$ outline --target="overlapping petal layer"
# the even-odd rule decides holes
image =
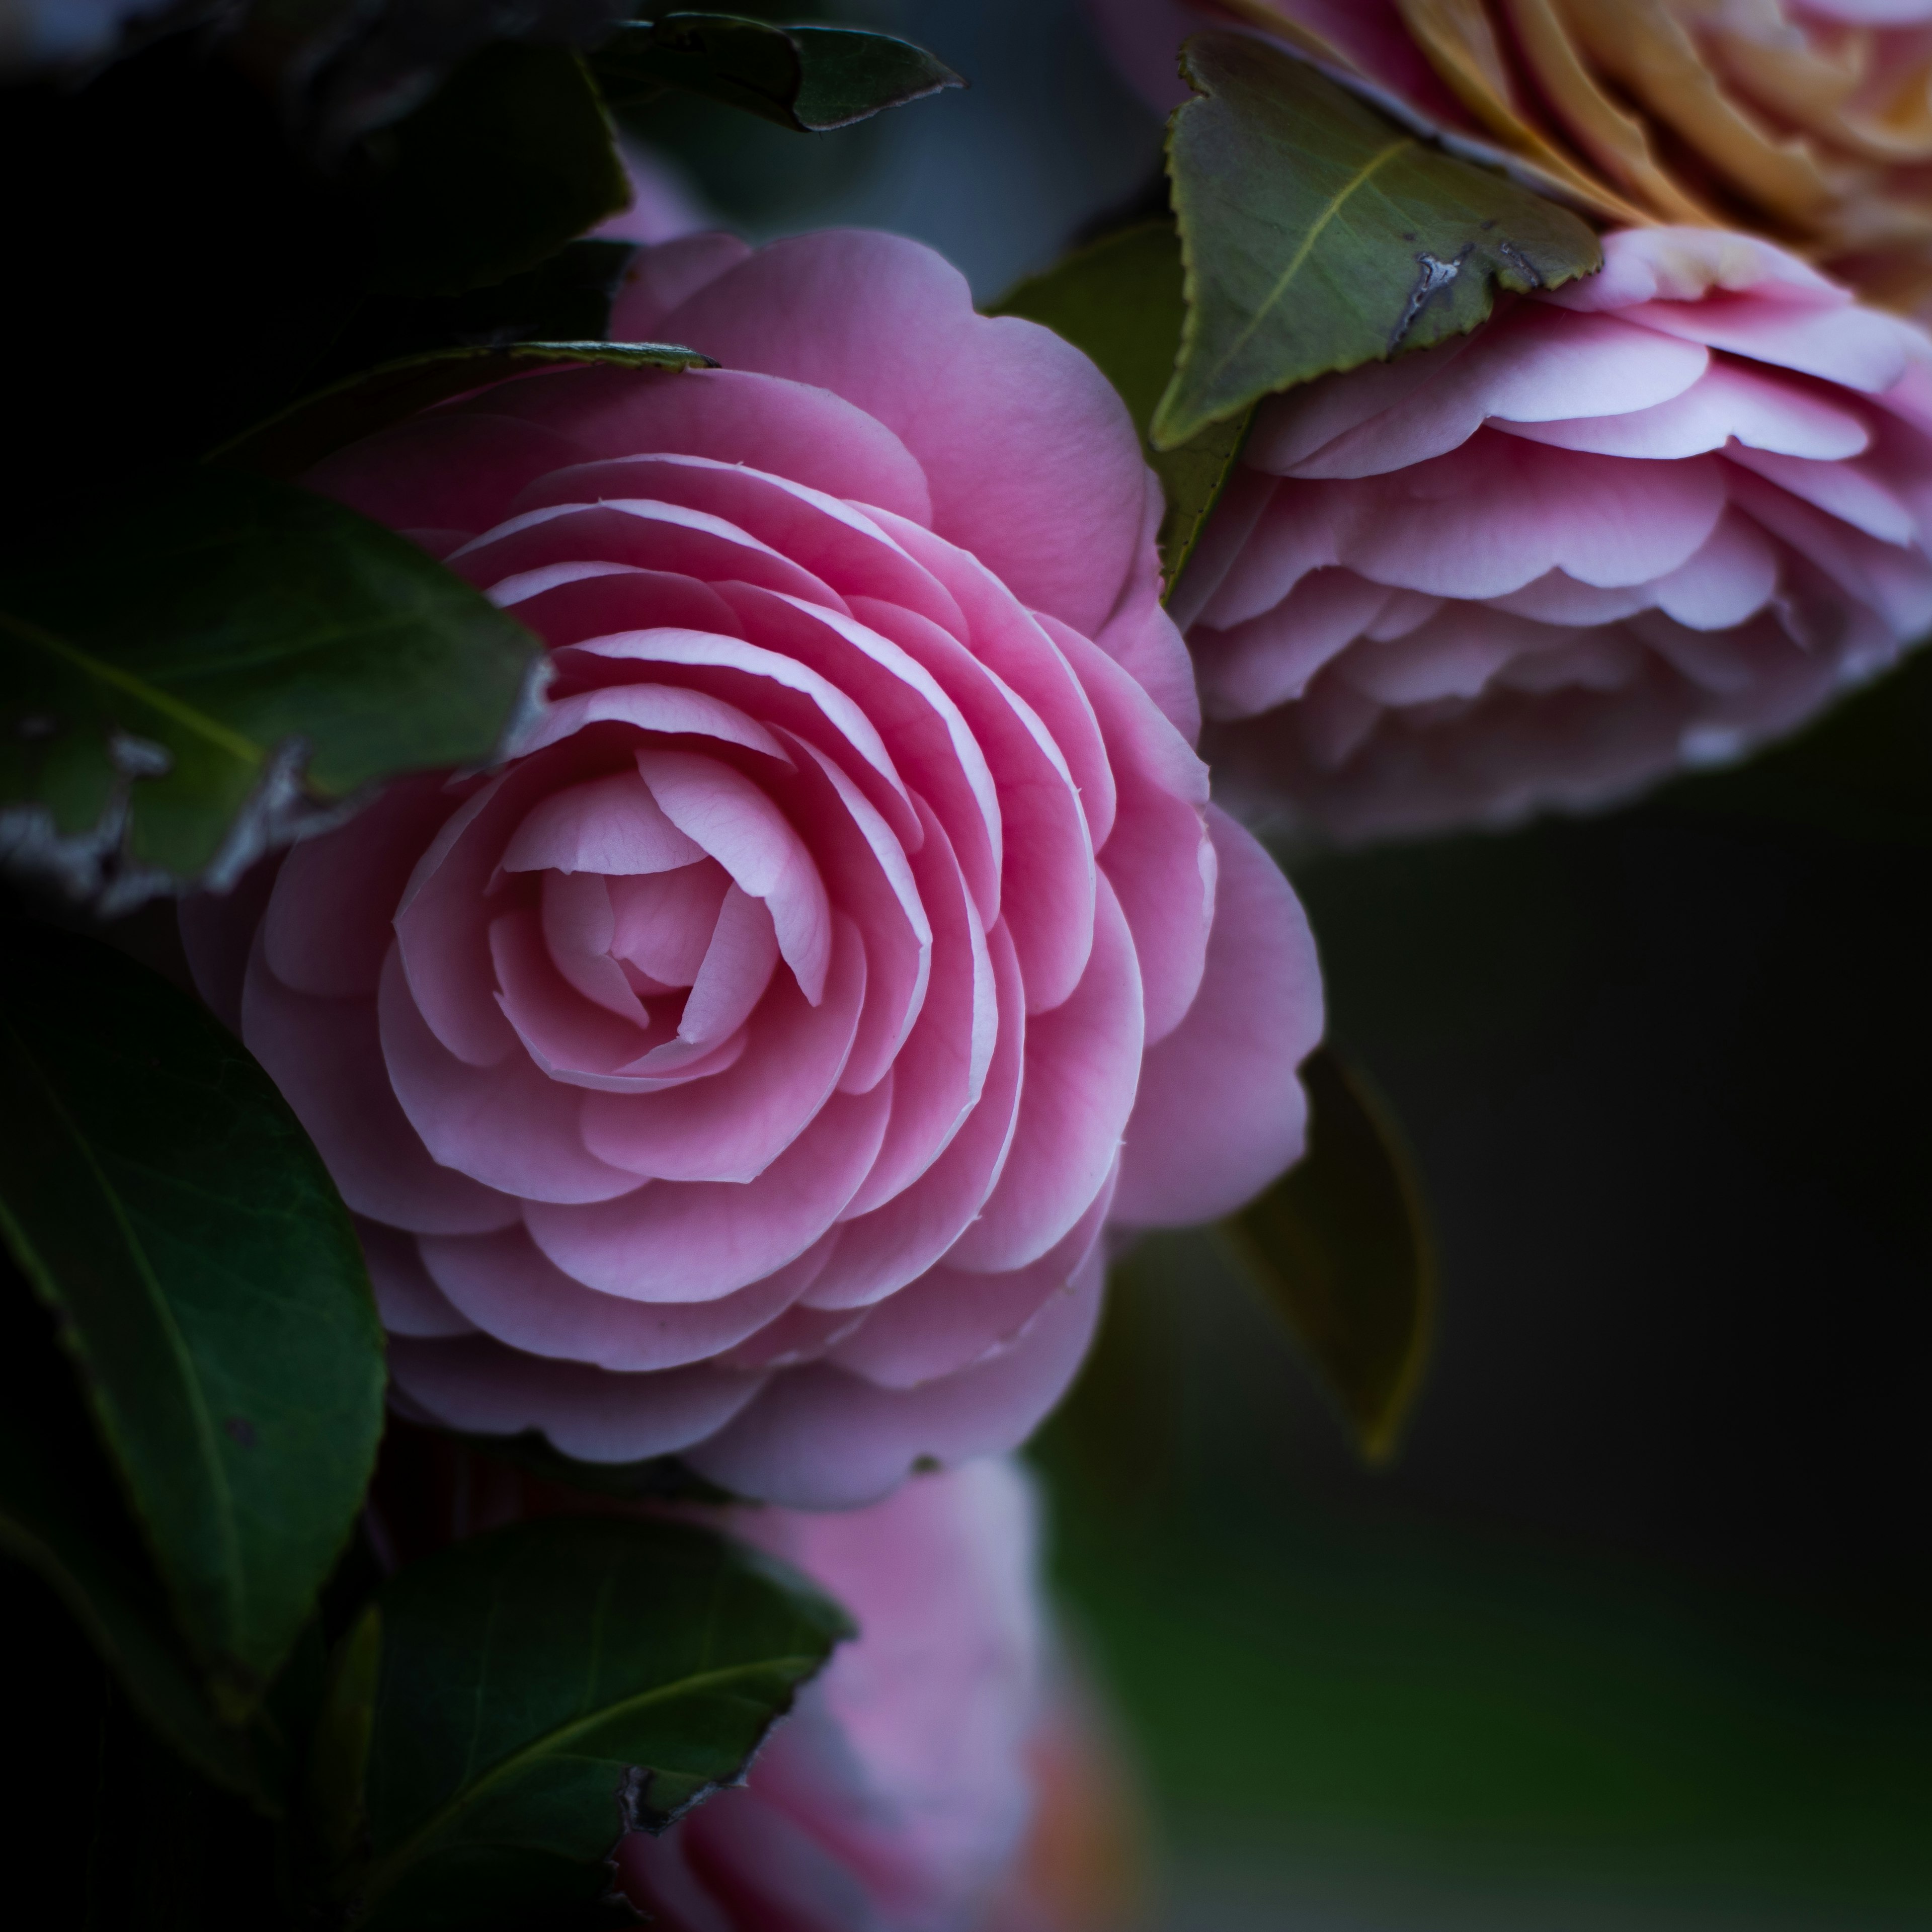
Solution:
[[[921,1457],[952,1461],[1017,1442],[1066,1386],[1092,1329],[1109,1204],[1136,1223],[1204,1217],[1265,1184],[1300,1151],[1299,1061],[1320,1032],[1319,982],[1299,907],[1245,832],[1209,818],[1184,648],[1156,603],[1147,473],[1124,410],[1090,364],[1042,329],[974,315],[961,279],[928,252],[886,237],[834,233],[751,252],[713,236],[650,250],[617,316],[618,333],[690,340],[730,366],[687,376],[602,368],[534,375],[426,413],[326,461],[310,482],[426,542],[544,638],[554,663],[549,705],[517,758],[496,773],[412,781],[287,860],[267,900],[191,908],[190,944],[212,998],[238,999],[242,1030],[312,1132],[365,1228],[403,1397],[436,1419],[487,1433],[538,1429],[570,1454],[614,1461],[674,1451],[740,1492],[806,1505],[850,1504],[886,1491]]]
[[[1766,242],[1708,230],[1651,228],[1610,235],[1603,272],[1554,295],[1520,301],[1471,338],[1312,383],[1268,402],[1174,607],[1195,652],[1221,793],[1252,816],[1286,815],[1346,839],[1510,820],[1540,807],[1598,806],[1684,766],[1726,757],[1804,721],[1845,687],[1882,670],[1932,627],[1932,341],[1916,326],[1854,304],[1846,292]]]

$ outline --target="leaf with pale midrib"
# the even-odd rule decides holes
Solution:
[[[520,1525],[454,1546],[398,1573],[340,1646],[316,1742],[312,1792],[320,1841],[338,1862],[321,1876],[322,1890],[368,1932],[516,1925],[548,1909],[592,1904],[608,1884],[608,1859],[626,1829],[659,1828],[740,1772],[768,1729],[853,1627],[838,1608],[788,1568],[705,1528],[682,1522],[566,1517]]]
[[[1300,1069],[1311,1102],[1307,1156],[1258,1199],[1223,1225],[1223,1232],[1250,1278],[1282,1318],[1351,1424],[1366,1457],[1379,1462],[1391,1453],[1426,1358],[1433,1316],[1436,1270],[1430,1229],[1412,1163],[1383,1102],[1330,1046],[1320,1048]]]
[[[154,892],[202,882],[225,887],[250,860],[379,781],[408,770],[488,761],[523,712],[541,649],[524,628],[404,538],[310,491],[224,467],[202,466],[98,519],[63,545],[0,569],[0,857],[17,868],[55,874],[74,893],[120,910]]]
[[[265,1073],[198,1004],[106,948],[60,934],[14,930],[0,958],[0,1234],[58,1327],[196,1666],[222,1718],[246,1719],[296,1641],[359,1510],[382,1425],[382,1336],[354,1230],[320,1160]]]
[[[1193,36],[1184,46],[1184,71],[1197,92],[1173,117],[1168,164],[1186,263],[1188,314],[1178,370],[1154,417],[1150,438],[1158,448],[1177,448],[1274,391],[1468,332],[1489,316],[1497,291],[1553,288],[1601,266],[1597,238],[1579,218],[1496,172],[1455,158],[1414,134],[1305,62],[1247,35],[1212,32]]]

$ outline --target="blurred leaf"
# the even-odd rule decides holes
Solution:
[[[853,1628],[843,1612],[794,1571],[711,1532],[686,1524],[602,1518],[562,1518],[520,1525],[449,1547],[398,1573],[340,1648],[314,1756],[313,1809],[323,1852],[336,1860],[323,1885],[351,1926],[412,1931],[522,1926],[548,1910],[594,1904],[610,1882],[607,1862],[623,1832],[660,1828],[741,1770],[768,1729]]]
[[[38,929],[13,933],[0,967],[0,1233],[58,1326],[218,1715],[234,1724],[248,1716],[296,1642],[359,1510],[382,1427],[382,1335],[355,1233],[322,1163],[266,1074],[200,1004],[104,946]],[[81,1587],[87,1555],[76,1544],[64,1555],[44,1513],[40,1534]],[[90,1601],[128,1592],[97,1564],[103,1582]]]
[[[1309,1154],[1297,1167],[1222,1228],[1252,1279],[1282,1317],[1353,1426],[1364,1456],[1378,1462],[1390,1455],[1426,1358],[1433,1316],[1436,1268],[1431,1234],[1411,1161],[1383,1102],[1330,1046],[1321,1047],[1300,1070],[1311,1101]]]
[[[1173,222],[1159,220],[1136,224],[1098,239],[1010,292],[990,312],[1026,316],[1052,329],[1093,359],[1123,398],[1161,482],[1167,503],[1159,542],[1169,598],[1234,466],[1252,413],[1250,406],[1172,450],[1156,448],[1148,437],[1154,411],[1174,376],[1185,314],[1180,247]]]
[[[544,368],[596,364],[675,370],[718,366],[710,357],[675,345],[582,341],[515,342],[499,346],[446,348],[409,356],[351,377],[301,400],[215,452],[214,459],[274,477],[296,476],[328,454],[440,401]]]
[[[1497,173],[1454,158],[1420,139],[1303,61],[1246,35],[1206,32],[1184,44],[1184,71],[1198,94],[1174,114],[1168,145],[1174,199],[1186,265],[1187,318],[1178,369],[1152,421],[1152,440],[1175,448],[1274,391],[1469,332],[1489,316],[1497,288],[1521,292],[1557,286],[1601,266],[1597,238],[1579,218]]]
[[[0,860],[114,912],[194,883],[224,890],[263,851],[322,823],[356,791],[401,771],[488,760],[520,722],[541,657],[536,639],[475,590],[400,536],[317,495],[227,469],[200,468],[90,525],[84,534],[0,572]]]
[[[730,14],[680,11],[626,26],[590,56],[592,70],[614,107],[629,106],[669,87],[705,95],[798,132],[817,132],[847,127],[884,110],[964,83],[962,77],[926,50],[891,36],[852,28],[808,26],[784,26]]]
[[[470,56],[413,115],[367,140],[373,168],[362,197],[370,232],[370,285],[395,294],[453,296],[529,270],[596,224],[630,205],[630,186],[598,92],[580,57],[566,49],[496,44]]]
[[[228,43],[232,58],[278,97],[295,133],[325,163],[360,137],[401,118],[422,104],[450,70],[492,41],[507,40],[579,47],[590,44],[632,10],[628,0],[253,0]]]

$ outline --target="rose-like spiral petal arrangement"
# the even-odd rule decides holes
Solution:
[[[1322,380],[1266,402],[1174,604],[1196,656],[1218,783],[1256,815],[1281,814],[1346,839],[1509,820],[1542,806],[1596,806],[1687,764],[1729,757],[1812,716],[1844,687],[1888,666],[1932,622],[1932,343],[1914,324],[1855,304],[1846,291],[1768,243],[1712,230],[1650,228],[1607,236],[1603,271],[1552,295],[1522,299],[1471,337]]]
[[[608,1461],[676,1452],[736,1492],[812,1506],[882,1494],[912,1466],[1010,1447],[1066,1387],[1095,1319],[1104,1226],[1190,1221],[1232,1208],[1298,1156],[1304,1106],[1293,1070],[1320,1033],[1319,982],[1300,909],[1267,856],[1208,805],[1186,656],[1157,600],[1158,494],[1119,402],[1085,358],[1031,324],[976,316],[961,278],[930,252],[884,236],[835,233],[749,250],[724,237],[691,238],[645,254],[613,325],[620,338],[688,340],[725,366],[686,374],[597,368],[534,375],[422,416],[326,461],[309,480],[436,550],[547,640],[554,675],[544,715],[506,769],[400,783],[340,830],[297,848],[254,896],[190,907],[186,925],[199,975],[300,1114],[362,1221],[404,1400],[469,1431],[540,1430],[567,1454]]]

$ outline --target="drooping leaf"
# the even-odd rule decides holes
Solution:
[[[232,1724],[248,1717],[296,1642],[358,1511],[382,1426],[382,1335],[354,1230],[320,1158],[264,1072],[197,1003],[106,947],[45,930],[12,932],[0,964],[0,1234],[50,1310],[217,1714]]]
[[[351,377],[301,400],[215,452],[214,459],[277,478],[298,475],[326,454],[445,399],[540,368],[593,364],[672,370],[717,366],[712,358],[677,345],[581,341],[517,341],[498,346],[448,348],[406,357]]]
[[[1174,376],[1185,314],[1180,248],[1173,222],[1160,220],[1134,224],[1078,249],[1051,269],[1018,285],[995,305],[992,313],[1021,316],[1039,322],[1084,351],[1108,378],[1126,404],[1163,488],[1167,507],[1159,538],[1168,596],[1171,596],[1232,468],[1252,415],[1252,405],[1172,449],[1158,448],[1149,439],[1150,427],[1160,400]]]
[[[1426,1360],[1432,1318],[1436,1269],[1429,1224],[1412,1167],[1384,1103],[1331,1046],[1322,1046],[1302,1066],[1310,1102],[1309,1153],[1303,1162],[1222,1228],[1236,1253],[1270,1303],[1278,1310],[1352,1425],[1365,1456],[1376,1462],[1390,1454]]]
[[[339,1648],[313,1761],[312,1813],[326,1868],[321,1888],[352,1927],[389,1932],[521,1926],[548,1910],[594,1903],[610,1881],[606,1861],[625,1830],[660,1828],[741,1769],[771,1724],[852,1627],[838,1607],[785,1567],[696,1526],[602,1518],[565,1518],[520,1525],[450,1547],[398,1573]]]
[[[472,55],[408,118],[368,138],[372,172],[364,193],[370,250],[369,281],[376,289],[411,296],[454,296],[529,270],[602,220],[628,206],[631,189],[597,90],[579,56],[566,48],[498,43]]]
[[[224,468],[202,467],[96,521],[66,544],[0,570],[0,862],[54,878],[70,893],[114,911],[196,882],[224,890],[262,851],[316,824],[362,788],[401,771],[488,760],[522,717],[540,650],[527,631],[404,538],[329,501],[289,485]]]
[[[1489,315],[1497,291],[1553,288],[1600,266],[1601,249],[1580,218],[1492,170],[1454,158],[1405,128],[1304,62],[1249,36],[1210,32],[1185,43],[1183,69],[1197,94],[1175,112],[1168,139],[1169,169],[1186,268],[1187,316],[1178,369],[1154,418],[1151,438],[1160,447],[1175,448],[1273,391],[1469,332]]]
[[[669,88],[704,94],[798,132],[826,131],[852,124],[887,109],[965,83],[962,77],[923,49],[892,36],[848,28],[778,25],[726,14],[676,12],[626,25],[590,56],[592,68],[613,107],[628,106]]]

